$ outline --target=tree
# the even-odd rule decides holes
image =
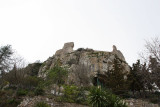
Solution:
[[[118,94],[118,93],[127,89],[127,86],[125,77],[127,74],[124,70],[124,68],[121,64],[119,59],[117,58],[115,58],[113,64],[113,68],[106,73],[106,87],[111,88],[114,92]]]
[[[141,89],[142,91],[143,85],[143,84],[141,80],[143,77],[144,76],[140,74],[142,74],[141,71],[141,67],[140,60],[136,60],[138,61],[134,64],[133,64],[130,74],[128,76],[128,80],[130,83],[129,89],[130,87],[130,89],[133,93],[134,96],[135,91],[139,91],[139,93]]]
[[[160,41],[158,37],[156,38],[155,38],[150,41],[146,41],[145,48],[146,46],[146,52],[148,53],[148,57],[150,57],[150,56],[155,58],[159,63],[160,61]]]
[[[152,81],[160,88],[160,64],[157,60],[156,58],[150,57],[149,64],[149,68],[151,72]]]
[[[144,52],[141,56],[145,61],[145,63],[149,64],[147,65],[149,68],[149,70],[151,74],[151,79],[153,83],[155,83],[160,89],[160,79],[159,81],[160,75],[160,41],[158,37],[151,39],[150,41],[146,41],[145,48],[145,50],[146,48],[145,53]]]
[[[153,86],[152,84],[153,84],[152,80],[151,79],[151,73],[149,71],[148,66],[147,68],[146,63],[142,64],[141,65],[140,60],[136,60],[138,61],[134,64],[133,65],[131,69],[130,74],[128,76],[128,80],[127,80],[129,83],[129,88],[133,93],[134,97],[135,96],[135,92],[138,91],[140,94],[141,96],[141,90],[143,90],[143,95],[145,96],[146,89],[147,90],[152,90]]]
[[[11,66],[11,59],[12,61],[11,56],[13,55],[13,51],[11,47],[11,45],[8,45],[0,47],[0,70],[2,78],[4,77],[2,76],[6,73],[5,72],[9,70]]]

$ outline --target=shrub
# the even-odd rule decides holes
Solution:
[[[8,104],[12,104],[17,103],[15,99],[9,99],[7,100]]]
[[[46,72],[48,72],[47,76],[47,80],[53,83],[55,83],[60,86],[61,84],[62,86],[65,82],[65,78],[68,76],[68,72],[66,68],[61,67],[57,65],[51,69]]]
[[[78,88],[77,86],[73,85],[67,85],[63,86],[64,88],[63,93],[65,93],[61,96],[57,96],[55,100],[59,102],[64,102],[75,103],[87,105],[88,104],[87,99],[86,90],[83,88]]]
[[[151,99],[150,97],[150,102],[155,104],[159,103],[159,98],[155,96],[154,95]]]
[[[86,92],[88,91],[81,89],[77,90],[79,91],[77,96],[75,100],[76,103],[83,104],[88,104],[87,101],[87,97]]]
[[[27,95],[31,97],[34,97],[35,95],[34,91],[29,91]]]
[[[90,93],[88,99],[89,97],[89,104],[93,107],[106,107],[107,103],[106,98],[106,92],[104,91],[100,88],[94,88],[90,90]]]
[[[107,101],[108,99],[107,103],[107,107],[127,107],[127,106],[120,98],[113,94],[109,94],[111,95],[108,95]]]
[[[31,89],[34,87],[35,87],[39,86],[37,85],[43,80],[35,76],[28,76],[26,77],[25,77],[23,81],[22,86],[26,88]]]
[[[44,92],[43,88],[39,87],[38,87],[34,90],[34,94],[37,95],[43,95],[44,93]]]
[[[70,102],[71,103],[75,102],[75,101],[77,97],[79,92],[78,91],[78,87],[77,87],[73,85],[68,85],[64,86],[64,99],[66,102]]]
[[[27,95],[28,91],[23,89],[19,89],[16,93],[17,96],[23,96]]]
[[[38,102],[33,106],[36,107],[50,107],[50,105],[46,104],[48,103],[42,102]]]
[[[108,91],[104,89],[100,88],[95,88],[94,86],[94,88],[90,90],[90,93],[88,98],[89,102],[89,104],[93,107],[127,107],[127,106],[120,98]]]
[[[13,98],[9,98],[9,99],[6,97],[2,98],[0,98],[1,99],[0,102],[0,107],[17,107],[18,105],[19,103],[20,105],[21,100],[19,99]]]
[[[73,85],[66,85],[62,87],[64,87],[64,95],[62,96],[57,97],[56,100],[57,101],[62,101],[72,103],[76,103],[77,98],[79,93],[78,89],[79,88]]]

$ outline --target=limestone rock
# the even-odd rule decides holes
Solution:
[[[113,63],[115,58],[119,58],[119,59],[121,63],[124,68],[124,72],[130,72],[130,70],[129,66],[125,60],[125,59],[121,51],[117,50],[116,46],[113,46],[113,50],[112,52],[100,51],[96,51],[92,49],[88,49],[80,48],[76,50],[73,50],[74,44],[73,42],[68,42],[70,43],[65,43],[62,49],[58,50],[53,56],[47,59],[41,67],[39,71],[39,77],[41,77],[45,78],[46,76],[46,71],[49,69],[53,68],[57,62],[62,66],[68,66],[70,72],[68,76],[68,80],[66,80],[67,84],[72,83],[73,83],[76,85],[85,86],[90,84],[91,85],[92,85],[92,81],[89,80],[89,79],[93,78],[99,71],[102,74],[113,68]],[[87,79],[88,78],[88,81]]]
[[[68,42],[70,43],[65,43],[63,49],[64,51],[70,53],[68,52],[72,52],[74,47],[74,43],[72,42]]]
[[[121,60],[125,61],[125,59],[123,55],[120,50],[117,50],[117,48],[114,44],[113,46],[113,50],[112,53],[116,55],[117,55],[117,58],[118,56]]]
[[[59,55],[73,52],[74,44],[73,42],[68,42],[70,43],[65,43],[62,49],[61,49],[55,52],[57,53],[54,55]]]

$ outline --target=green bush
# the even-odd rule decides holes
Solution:
[[[38,102],[33,106],[36,107],[50,107],[50,105],[46,104],[48,103],[42,102]]]
[[[90,93],[88,97],[89,104],[93,107],[127,107],[127,106],[120,98],[108,91],[104,89],[95,87],[94,88],[90,90]]]
[[[29,89],[33,89],[33,88],[38,86],[38,85],[42,80],[42,79],[35,76],[29,76],[25,77],[22,83],[22,86]]]
[[[150,102],[155,104],[159,103],[159,98],[157,97],[152,97],[154,98],[150,98]]]
[[[77,98],[79,93],[78,87],[77,87],[73,85],[67,85],[63,86],[64,88],[64,93],[63,91],[64,95],[56,98],[57,101],[62,101],[72,103],[76,103]]]
[[[88,104],[87,101],[87,95],[85,94],[86,90],[79,89],[78,91],[79,91],[77,96],[75,100],[76,103],[83,104]]]
[[[19,89],[16,93],[17,96],[23,96],[27,95],[28,91],[23,89]]]
[[[75,103],[87,105],[88,104],[87,99],[87,95],[84,93],[87,91],[83,89],[85,88],[78,88],[77,86],[73,85],[67,85],[63,86],[64,88],[63,93],[65,93],[61,96],[57,96],[55,100],[59,102],[64,102]]]
[[[37,95],[43,95],[44,93],[44,92],[43,88],[39,87],[38,87],[34,90],[34,94]]]
[[[47,81],[50,81],[51,83],[55,83],[60,86],[64,84],[65,83],[65,79],[68,75],[68,72],[66,68],[58,66],[57,64],[56,66],[51,69],[46,72],[48,72],[47,77]]]
[[[109,94],[111,95],[108,95],[107,101],[108,99],[107,103],[107,107],[127,107],[127,106],[120,98],[113,94]]]
[[[34,91],[29,91],[27,95],[31,97],[34,97],[35,95]]]
[[[10,99],[8,99],[7,102],[9,104],[17,104],[21,103],[17,100],[12,98]]]
[[[71,103],[75,102],[75,101],[77,97],[79,92],[78,91],[78,87],[77,87],[73,85],[65,85],[64,88],[64,97],[63,97],[66,102],[70,102]]]
[[[89,104],[93,107],[106,107],[107,105],[106,96],[107,96],[105,91],[104,91],[100,88],[94,88],[90,90],[90,93],[88,98]]]
[[[9,99],[6,97],[2,98],[0,98],[1,99],[0,102],[0,107],[17,107],[18,103],[19,105],[21,101],[20,99],[13,98],[9,98]]]

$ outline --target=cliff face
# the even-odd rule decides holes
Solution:
[[[57,62],[61,64],[61,66],[68,66],[70,73],[69,72],[67,83],[74,83],[74,84],[83,86],[88,85],[92,85],[92,83],[91,78],[95,77],[97,73],[103,74],[109,70],[110,69],[112,69],[114,59],[117,58],[119,59],[124,68],[124,72],[129,72],[130,70],[128,64],[127,64],[123,55],[119,50],[117,50],[116,46],[113,46],[113,51],[111,52],[102,51],[98,51],[91,49],[86,49],[80,48],[76,50],[73,50],[74,44],[75,43],[71,42],[69,43],[65,43],[63,48],[59,50],[51,57],[50,57],[44,62],[39,71],[38,76],[41,77],[45,78],[46,76],[46,71],[54,67]]]

